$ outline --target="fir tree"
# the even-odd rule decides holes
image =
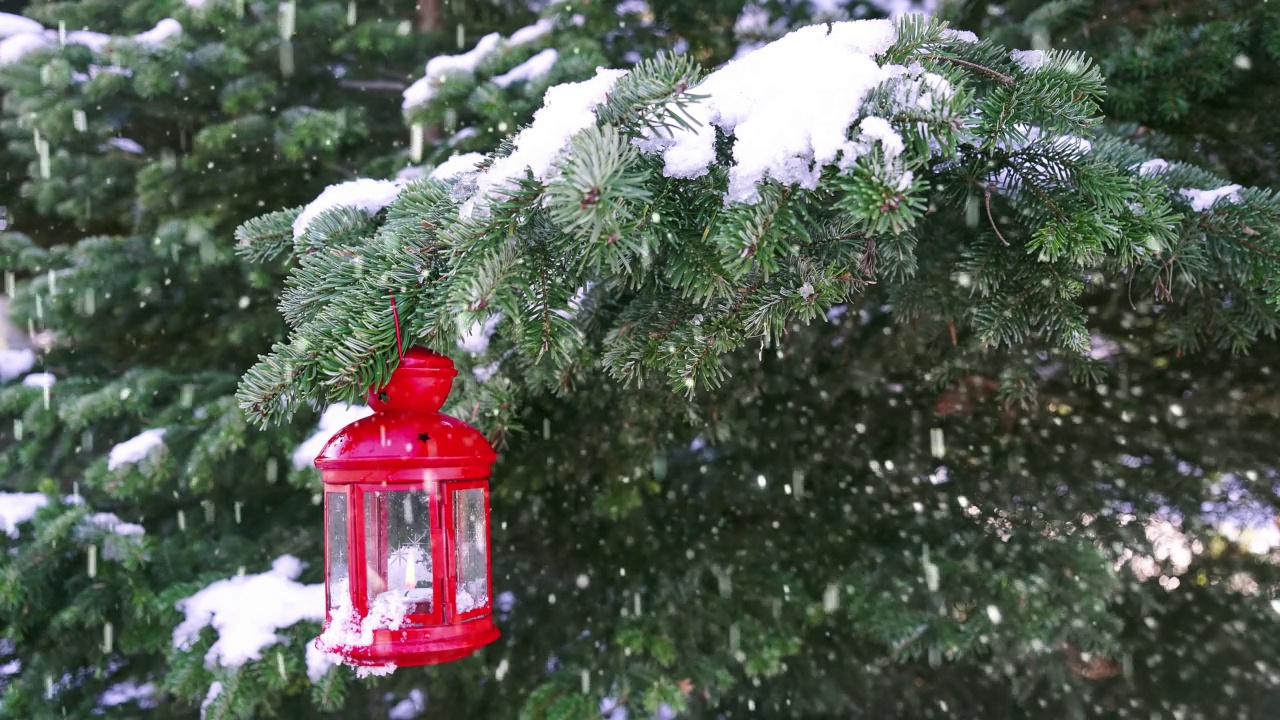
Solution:
[[[398,65],[320,5],[307,39],[349,67],[377,65],[346,87],[314,64],[312,81],[281,83],[268,122],[286,125],[295,104],[336,112],[360,97],[380,119],[361,142],[331,155],[362,178],[389,177],[408,154],[430,163],[399,187],[366,179],[299,207],[340,176],[306,153],[241,164],[282,178],[165,200],[168,187],[208,187],[199,143],[179,148],[149,186],[146,163],[133,190],[68,183],[62,170],[110,162],[86,141],[77,154],[52,141],[47,177],[28,127],[11,130],[32,166],[29,197],[81,224],[109,217],[117,237],[178,246],[200,226],[209,257],[172,259],[174,284],[203,293],[181,309],[83,310],[88,290],[118,283],[140,293],[138,257],[96,240],[46,252],[10,235],[12,265],[26,274],[18,319],[42,319],[58,340],[43,362],[62,378],[50,388],[6,387],[8,485],[50,493],[47,507],[18,527],[0,589],[9,651],[22,663],[0,706],[5,716],[88,715],[121,680],[156,682],[157,713],[230,717],[315,712],[473,717],[1151,717],[1265,717],[1274,701],[1276,555],[1251,551],[1245,512],[1272,517],[1277,405],[1269,388],[1280,226],[1255,87],[1275,77],[1275,10],[1220,2],[1200,15],[1107,3],[943,4],[938,16],[983,39],[919,18],[854,27],[862,46],[834,48],[825,28],[809,29],[797,54],[831,51],[843,64],[814,71],[763,45],[815,20],[899,15],[898,3],[558,3],[536,20],[521,8],[480,22],[500,33],[488,39],[445,9],[445,32],[420,38],[405,67],[463,34],[476,42],[464,56],[436,58],[404,96],[405,133],[384,90]],[[450,411],[484,429],[503,451],[494,479],[494,564],[504,638],[466,661],[357,683],[344,668],[308,667],[315,622],[296,622],[239,668],[218,661],[213,628],[175,647],[176,602],[241,569],[256,577],[286,552],[312,564],[297,579],[319,582],[321,531],[314,472],[286,472],[287,456],[324,406],[357,399],[396,365],[394,294],[405,339],[450,353],[463,369]],[[709,109],[732,107],[719,62],[773,52],[753,80],[805,110],[780,123],[711,130]],[[846,84],[818,102],[790,88],[829,77],[867,83],[866,96],[808,144],[791,134],[839,101]],[[164,451],[110,471],[109,444],[164,426]],[[50,103],[30,72],[57,62],[39,57],[2,77],[20,103]],[[266,305],[288,273],[278,304],[290,330],[227,397],[235,375],[279,328]],[[116,97],[122,112],[221,124],[138,94]],[[117,31],[137,33],[173,12],[193,43],[200,25],[177,9],[145,7]],[[89,506],[144,525],[143,538],[60,498],[78,486]],[[278,72],[278,21],[249,54]],[[253,213],[276,209],[235,232],[243,265],[231,258],[229,228]],[[122,22],[83,3],[66,17]],[[305,143],[309,132],[290,125],[265,137]],[[805,162],[776,163],[776,143]],[[224,331],[190,327],[194,311]],[[161,218],[187,228],[165,240]],[[143,79],[150,55],[126,63]]]
[[[32,4],[27,13],[47,29],[8,49],[0,74],[5,92],[4,132],[23,211],[2,236],[8,280],[25,278],[14,301],[15,320],[48,340],[33,369],[53,373],[57,384],[14,383],[3,388],[5,489],[48,494],[35,524],[7,537],[0,593],[8,672],[0,712],[4,717],[134,716],[158,701],[157,717],[196,715],[214,678],[228,689],[210,704],[215,713],[308,712],[312,692],[299,651],[278,669],[274,653],[245,668],[204,667],[202,653],[175,652],[172,633],[182,617],[174,602],[212,580],[265,565],[282,553],[306,554],[307,544],[293,529],[309,514],[309,496],[289,484],[289,459],[302,430],[261,434],[246,423],[232,396],[239,372],[282,329],[273,307],[281,276],[238,261],[228,240],[236,225],[266,207],[294,203],[358,169],[398,167],[407,138],[393,94],[343,86],[407,74],[429,39],[403,30],[412,5],[277,4],[90,1]],[[296,627],[296,650],[317,625]],[[128,687],[154,689],[130,701]]]
[[[553,166],[541,152],[557,136],[532,130],[489,157],[453,162],[406,190],[381,215],[334,208],[290,242],[260,243],[257,238],[296,217],[288,211],[241,228],[247,253],[260,256],[324,246],[344,251],[302,255],[281,305],[294,334],[248,374],[240,392],[246,411],[271,421],[303,403],[347,400],[384,379],[396,356],[386,294],[397,296],[407,338],[447,351],[470,324],[497,331],[474,367],[477,383],[455,408],[499,439],[520,423],[567,442],[519,442],[500,477],[512,484],[507,517],[533,517],[512,548],[546,536],[546,518],[525,508],[531,482],[547,512],[575,518],[553,554],[506,561],[539,577],[570,549],[607,582],[613,610],[585,623],[596,641],[521,701],[528,712],[574,717],[596,707],[575,676],[605,674],[605,693],[647,713],[666,703],[700,712],[765,706],[778,713],[949,716],[1028,711],[1122,714],[1153,709],[1249,713],[1270,681],[1258,675],[1185,694],[1164,691],[1173,678],[1158,646],[1178,642],[1150,631],[1178,606],[1159,597],[1189,571],[1199,594],[1271,583],[1271,565],[1214,546],[1220,527],[1190,514],[1224,490],[1223,472],[1258,478],[1265,462],[1250,441],[1203,455],[1162,436],[1166,417],[1182,433],[1186,409],[1165,392],[1132,392],[1143,372],[1128,368],[1112,401],[1103,338],[1150,326],[1114,357],[1247,350],[1274,333],[1276,197],[1265,189],[1239,187],[1102,118],[1103,75],[1070,50],[1015,52],[906,19],[877,62],[912,68],[871,89],[863,115],[888,118],[894,136],[871,124],[848,123],[858,159],[844,172],[786,178],[753,186],[733,177],[744,138],[718,134],[707,174],[680,179],[681,157],[653,157],[698,124],[700,68],[676,56],[643,63],[599,93],[594,123],[571,128]],[[1207,559],[1160,551],[1162,584],[1135,582],[1153,569],[1120,570],[1124,548],[1152,545],[1156,525],[1129,522],[1128,506],[1142,518],[1176,517],[1189,548],[1215,547]],[[616,469],[594,455],[590,468],[571,459],[591,439],[621,455],[617,424],[574,421],[578,414],[624,418],[643,450]],[[792,511],[742,494],[783,483],[784,495],[798,492],[849,497],[823,522],[811,506]],[[692,433],[670,435],[672,417],[692,418],[715,451],[696,472],[667,475]],[[850,336],[804,323],[858,316],[849,333],[874,346],[836,364],[821,347],[848,347]],[[1232,618],[1242,636],[1267,626],[1268,603],[1254,594]],[[1202,655],[1269,664],[1267,651],[1229,638]],[[1144,442],[1116,433],[1132,415],[1163,426]],[[838,678],[865,676],[880,657],[895,667],[851,694]],[[583,530],[592,517],[632,520],[634,529]],[[868,436],[866,451],[825,437],[849,417],[844,437]],[[807,522],[836,531],[830,548],[799,530]],[[693,397],[688,404],[650,394],[654,381]],[[360,239],[330,231],[358,221],[374,223]],[[606,566],[644,569],[635,581],[597,571]],[[601,533],[622,543],[615,552],[585,546]],[[696,516],[681,515],[681,493],[695,493]],[[777,562],[746,573],[743,557],[771,558]],[[527,622],[540,627],[562,611],[545,608]],[[1244,482],[1266,504],[1269,480]],[[626,601],[640,597],[650,615],[632,617]],[[772,402],[764,378],[776,373],[782,386]],[[1068,429],[1086,406],[1085,438]],[[1166,385],[1167,355],[1148,383]],[[892,689],[909,683],[925,689],[904,699]],[[705,661],[684,683],[672,671]],[[745,693],[742,682],[786,676]],[[1137,286],[1140,298],[1122,312],[1117,305]],[[809,414],[820,438],[802,442]],[[673,542],[655,547],[650,522]],[[733,495],[705,496],[728,481]],[[1145,691],[1128,696],[1119,676]],[[840,644],[822,659],[823,637]],[[757,546],[739,533],[765,534]]]

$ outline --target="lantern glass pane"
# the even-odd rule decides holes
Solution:
[[[457,579],[454,603],[456,612],[461,614],[487,607],[489,603],[487,548],[487,534],[484,489],[477,488],[457,491],[453,497],[453,514]]]
[[[430,542],[430,494],[425,491],[370,491],[365,493],[365,543],[367,562],[367,587],[370,606],[391,602],[396,607],[402,601],[408,604],[406,612],[410,614],[432,613],[433,604],[433,581]]]
[[[347,494],[343,492],[326,493],[326,514],[328,547],[327,570],[327,584],[329,608],[336,608],[344,604],[348,605],[352,602],[349,597],[350,588],[349,583],[347,505]]]

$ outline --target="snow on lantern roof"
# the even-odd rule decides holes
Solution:
[[[357,420],[336,433],[316,457],[315,465],[322,470],[348,470],[438,468],[465,468],[485,475],[497,456],[486,439],[479,431],[462,421],[439,413],[457,373],[450,358],[422,348],[412,348],[407,352],[385,386],[369,393],[369,405],[376,411],[373,415]]]

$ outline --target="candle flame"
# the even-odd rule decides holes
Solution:
[[[416,553],[410,552],[406,565],[405,578],[405,589],[410,590],[416,588],[416,578],[415,574],[416,564]]]

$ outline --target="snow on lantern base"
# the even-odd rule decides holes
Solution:
[[[388,674],[398,667],[434,664],[460,659],[471,654],[479,647],[497,639],[499,632],[488,613],[489,601],[459,588],[455,611],[460,615],[484,610],[484,615],[458,625],[432,625],[422,619],[428,615],[412,611],[431,605],[433,594],[430,588],[382,592],[375,597],[364,616],[351,604],[348,584],[344,581],[333,588],[340,598],[338,605],[330,608],[324,631],[314,642],[331,662],[357,666],[357,677]]]
[[[358,676],[387,674],[399,667],[441,663],[464,658],[500,636],[492,618],[488,478],[496,455],[482,434],[467,424],[439,413],[456,374],[450,359],[416,347],[408,351],[386,385],[368,393],[369,407],[375,412],[340,429],[315,459],[324,483],[328,612],[323,632],[314,645],[333,661],[356,666]]]
[[[407,600],[404,592],[385,592],[379,595],[371,605],[368,614],[361,617],[350,601],[349,588],[345,580],[335,589],[340,592],[338,606],[330,609],[329,618],[323,631],[316,641],[316,646],[324,652],[330,661],[337,663],[349,663],[364,653],[358,651],[363,648],[373,648],[376,631],[390,632],[400,630],[408,616],[411,605]],[[388,674],[396,669],[395,662],[390,662],[357,667],[357,677]]]

